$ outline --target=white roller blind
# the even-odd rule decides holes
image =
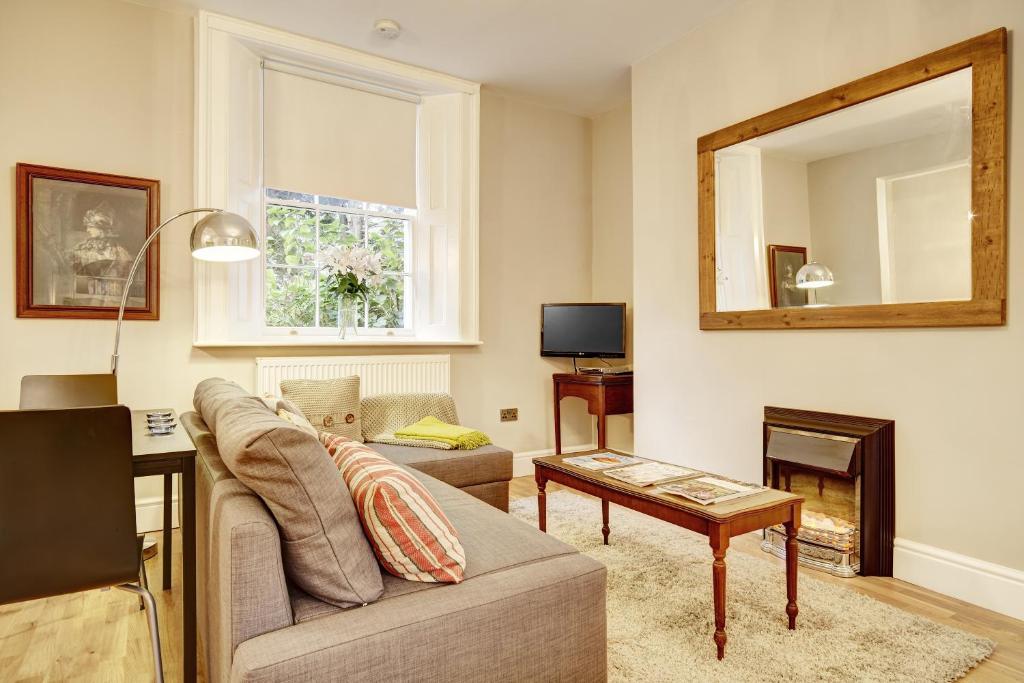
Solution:
[[[267,187],[412,208],[416,208],[416,107],[414,103],[274,70],[264,69],[264,176]]]

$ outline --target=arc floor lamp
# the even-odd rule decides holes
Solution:
[[[191,234],[191,254],[198,260],[217,262],[234,262],[252,259],[260,255],[258,236],[252,225],[242,216],[219,209],[205,208],[196,208],[179,213],[160,224],[147,238],[135,258],[127,277],[118,314],[111,365],[111,373],[117,375],[119,357],[118,353],[121,328],[131,286],[139,266],[153,241],[165,227],[177,219],[190,214],[209,213],[196,223]]]

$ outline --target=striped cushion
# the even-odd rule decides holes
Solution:
[[[337,435],[321,432],[318,436],[339,469],[350,491],[366,535],[381,565],[391,574],[411,581],[457,583],[463,580],[466,563],[465,553],[455,529],[429,492],[410,474],[363,444]]]

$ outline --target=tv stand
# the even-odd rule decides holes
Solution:
[[[587,403],[588,413],[597,417],[598,449],[606,449],[606,416],[633,413],[633,374],[606,375],[598,374],[553,373],[555,441],[555,454],[561,454],[560,401],[566,397],[575,397],[584,399]]]

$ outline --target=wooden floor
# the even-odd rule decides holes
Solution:
[[[146,620],[134,596],[120,590],[96,591],[0,607],[0,682],[89,681],[119,682],[152,680],[152,665]],[[910,612],[993,639],[999,644],[994,654],[963,679],[971,683],[1024,681],[1024,623],[894,579],[873,577],[841,579],[801,567],[801,573],[837,583]],[[159,556],[147,561],[150,584],[158,604],[166,681],[181,681],[180,544],[176,533],[172,591],[161,591],[161,562]],[[752,536],[734,539],[729,551],[744,552],[782,564],[780,560],[763,553]],[[514,498],[536,496],[536,488],[531,477],[513,479],[510,495]],[[547,491],[569,490],[551,482]],[[200,660],[200,680],[204,680],[203,666]],[[611,523],[614,535],[614,505]]]
[[[135,595],[118,589],[98,590],[17,604],[0,606],[0,683],[38,683],[56,681],[136,682],[153,680],[153,665],[147,620]],[[165,679],[169,683],[182,681],[182,635],[180,602],[181,548],[179,532],[175,529],[171,591],[162,591],[162,559],[159,554],[146,562],[149,584],[157,604]],[[200,656],[199,681],[205,681],[204,667]]]
[[[896,579],[877,577],[838,578],[816,570],[800,567],[800,573],[847,587],[883,602],[947,625],[969,631],[996,641],[997,647],[993,655],[962,679],[970,683],[1019,683],[1024,680],[1024,622],[1007,617]],[[739,551],[778,563],[781,568],[785,562],[760,550],[759,540],[752,535],[732,539],[729,552]],[[519,477],[512,481],[510,497],[514,499],[537,496],[537,489],[532,477]],[[548,493],[559,490],[568,491],[576,495],[585,495],[549,481],[546,489]],[[611,539],[614,543],[615,511],[613,504],[610,516]],[[594,530],[601,528],[599,518]]]

